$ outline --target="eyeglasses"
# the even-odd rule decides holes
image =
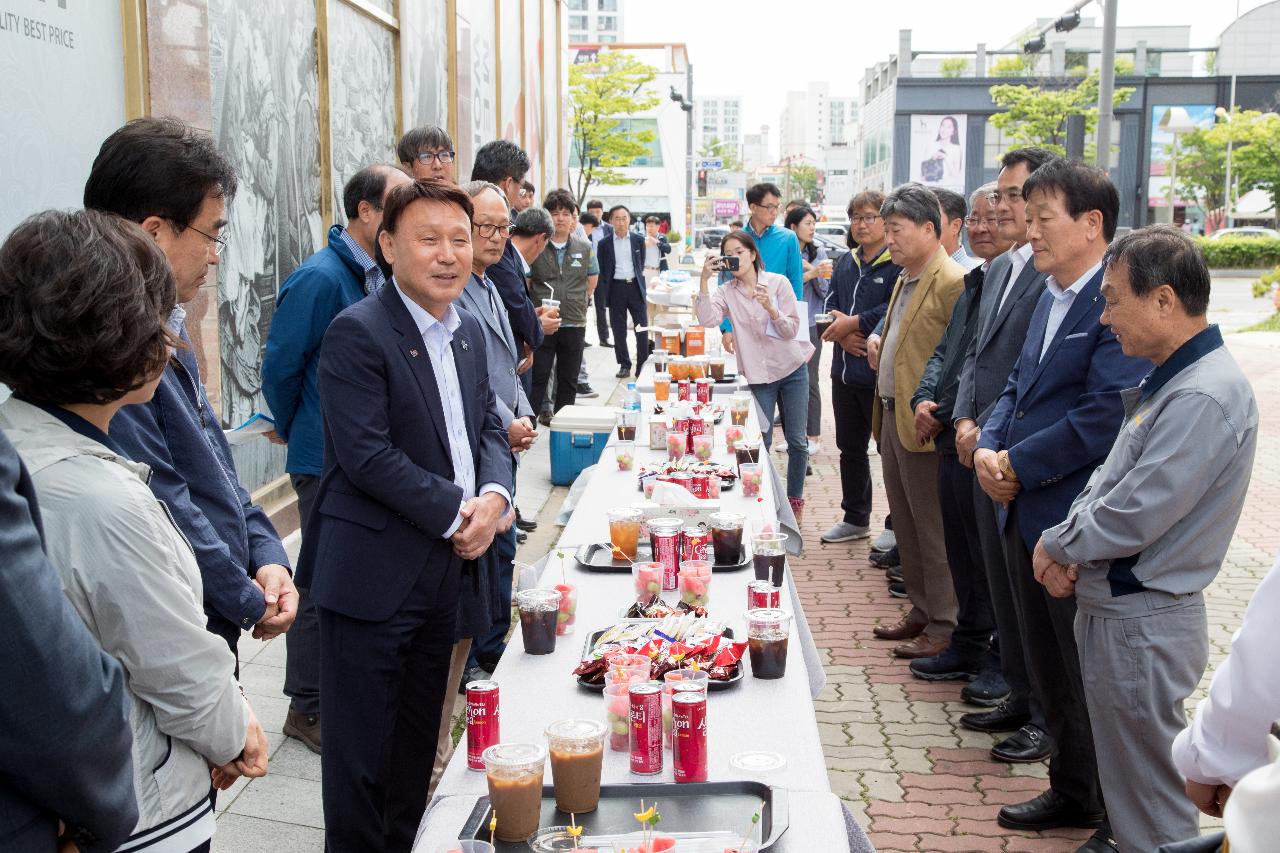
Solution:
[[[869,214],[867,215],[855,215],[850,218],[851,225],[861,224],[871,226],[878,220],[882,218],[879,214]]]
[[[1020,189],[1011,189],[1004,192],[996,191],[988,194],[988,199],[994,204],[998,203],[1002,198],[1012,204],[1023,200],[1022,190]]]
[[[985,223],[990,228],[995,228],[998,223],[998,218],[993,216],[981,217],[969,216],[964,221],[967,226],[971,228],[975,227],[980,223]]]
[[[752,206],[759,207],[764,210],[772,212],[777,212],[780,208],[781,204],[777,203],[771,204],[758,204]]]
[[[443,150],[439,151],[426,151],[418,153],[416,159],[424,165],[431,165],[433,161],[437,161],[443,165],[447,165],[453,163],[455,158],[455,152],[448,150]]]
[[[505,224],[477,223],[472,225],[483,239],[492,239],[499,231],[504,238],[510,235],[514,230],[515,226],[512,224]]]
[[[214,245],[213,249],[215,256],[220,256],[225,249],[228,243],[228,237],[211,235],[193,226],[189,225],[186,227],[212,241]]]

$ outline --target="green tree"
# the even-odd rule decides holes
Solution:
[[[944,78],[959,78],[965,76],[969,69],[970,65],[969,60],[964,57],[949,57],[939,62],[939,73]]]
[[[573,179],[574,189],[579,205],[583,204],[591,186],[603,184],[613,185],[630,183],[630,179],[618,170],[647,153],[656,135],[651,131],[617,133],[621,118],[652,109],[661,101],[659,95],[643,90],[656,76],[656,69],[624,53],[602,50],[594,61],[571,65],[569,73],[570,127],[574,159],[579,168]]]
[[[990,121],[1007,136],[1014,145],[1043,147],[1065,157],[1067,118],[1076,115],[1084,115],[1087,135],[1096,128],[1099,76],[1096,70],[1072,87],[1054,87],[1012,84],[997,84],[988,90],[994,103],[1006,111],[992,115]],[[1134,88],[1115,88],[1112,105],[1119,106],[1134,92]]]
[[[1015,56],[1002,56],[993,63],[990,69],[990,77],[1028,77],[1034,75],[1036,55],[1023,55]]]
[[[743,166],[737,154],[729,144],[721,142],[717,137],[713,136],[706,141],[698,153],[698,157],[702,159],[721,159],[723,171],[743,171]]]
[[[1195,198],[1203,210],[1212,210],[1222,207],[1224,200],[1226,149],[1226,137],[1222,130],[1222,124],[1207,128],[1199,128],[1181,135],[1178,141],[1177,162],[1177,194],[1183,198]],[[1173,156],[1172,145],[1165,146],[1167,158]]]
[[[815,166],[801,163],[789,166],[786,176],[784,192],[787,196],[783,200],[784,204],[794,198],[802,198],[810,202],[816,200],[817,190],[817,171]]]
[[[1280,220],[1280,114],[1271,112],[1261,113],[1254,111],[1236,111],[1231,122],[1218,126],[1222,128],[1228,128],[1234,139],[1244,141],[1233,146],[1233,166],[1239,177],[1241,194],[1251,189],[1265,190],[1272,198],[1273,221]]]

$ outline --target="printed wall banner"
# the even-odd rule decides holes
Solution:
[[[963,193],[965,189],[965,146],[967,115],[911,115],[910,180],[927,185],[940,187]]]

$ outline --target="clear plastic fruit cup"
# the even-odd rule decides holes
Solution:
[[[668,430],[666,437],[666,446],[669,461],[680,461],[685,455],[688,437],[686,431]]]
[[[633,586],[636,602],[646,602],[657,596],[661,597],[663,581],[664,565],[660,562],[633,562],[632,567]]]
[[[763,477],[762,463],[743,463],[739,468],[743,497],[758,497],[760,493]]]
[[[629,680],[606,685],[604,690],[605,720],[608,730],[607,740],[610,751],[625,753],[629,751]]]
[[[556,632],[557,636],[566,636],[574,633],[576,621],[576,610],[578,602],[578,591],[575,585],[566,583],[556,584],[554,588],[560,595]]]
[[[681,601],[691,608],[700,607],[705,607],[709,601],[709,593],[712,575],[712,562],[704,560],[687,560],[680,563],[678,587]]]
[[[725,437],[726,449],[731,453],[735,451],[736,445],[743,437],[743,427],[731,424],[725,427]]]
[[[692,436],[693,452],[696,459],[701,462],[709,462],[712,457],[714,438],[712,433],[704,433]]]
[[[635,441],[619,441],[614,444],[614,453],[617,466],[620,471],[629,471],[633,469],[635,458]]]

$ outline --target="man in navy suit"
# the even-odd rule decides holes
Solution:
[[[484,330],[474,317],[452,306],[470,278],[472,262],[472,205],[467,195],[453,185],[420,180],[398,187],[387,196],[379,245],[394,274],[389,287],[343,311],[331,324],[322,345],[319,384],[325,428],[325,467],[298,573],[319,609],[321,630],[321,701],[323,793],[327,851],[409,851],[425,804],[454,637],[462,576],[489,548],[496,531],[509,520],[512,473],[507,434],[500,423],[489,378]]]
[[[1028,668],[1055,745],[1049,764],[1050,789],[1026,803],[1003,806],[997,821],[1007,828],[1037,831],[1063,826],[1101,827],[1080,851],[1113,851],[1098,782],[1097,767],[1073,630],[1075,598],[1054,598],[1033,578],[1032,551],[1044,530],[1062,522],[1092,472],[1106,458],[1124,418],[1121,391],[1135,386],[1150,369],[1150,362],[1125,356],[1111,330],[1099,323],[1104,304],[1100,296],[1103,254],[1115,231],[1119,208],[1118,193],[1104,171],[1075,162],[1056,160],[1039,167],[1023,184],[1029,238],[1038,270],[1050,275],[1028,326],[1026,342],[980,437],[973,464],[984,491],[1001,505],[998,521],[1003,527],[1007,564],[1016,602],[1020,606]]]
[[[601,240],[598,247],[599,281],[605,285],[616,357],[619,365],[618,378],[625,378],[630,374],[632,363],[626,338],[627,313],[630,313],[635,332],[637,354],[635,372],[637,377],[648,354],[648,334],[638,329],[648,325],[644,271],[645,239],[630,231],[631,217],[630,210],[621,204],[610,209],[608,218],[613,230]]]

